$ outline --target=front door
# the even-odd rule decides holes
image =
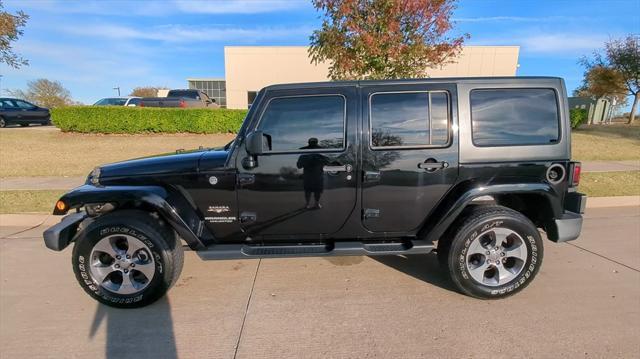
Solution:
[[[363,114],[362,161],[363,176],[362,201],[363,223],[366,228],[374,232],[410,232],[417,229],[454,183],[458,172],[458,148],[457,139],[456,87],[451,84],[425,84],[421,85],[385,86],[366,86],[362,89],[363,99]]]
[[[41,109],[27,102],[19,100],[14,100],[15,105],[19,109],[22,122],[26,123],[45,120],[46,110]]]
[[[357,112],[357,87],[349,86],[336,89],[309,89],[293,91],[268,91],[258,105],[258,119],[251,124],[251,130],[262,131],[268,144],[265,153],[256,157],[255,167],[247,166],[246,160],[249,155],[243,147],[236,158],[239,175],[239,186],[238,197],[241,225],[251,239],[269,241],[310,241],[327,238],[330,234],[339,230],[354,209],[356,198],[356,184],[355,171],[357,156],[355,148],[357,122],[353,120]]]

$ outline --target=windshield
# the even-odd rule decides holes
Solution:
[[[104,98],[95,103],[94,105],[99,106],[124,106],[127,100],[126,98]]]

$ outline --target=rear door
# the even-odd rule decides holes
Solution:
[[[357,154],[355,149],[357,118],[357,93],[355,86],[328,88],[269,91],[259,105],[258,116],[251,129],[261,131],[269,138],[270,150],[256,158],[257,166],[252,169],[242,165],[248,155],[243,147],[237,159],[237,167],[239,171],[239,182],[238,201],[242,226],[249,236],[267,241],[288,240],[313,240],[325,238],[340,229],[354,209],[357,195],[355,173]]]
[[[374,232],[410,232],[417,229],[454,183],[458,174],[457,107],[456,89],[455,84],[437,84],[393,85],[382,86],[378,85],[364,86],[362,90],[363,98],[362,168],[363,172],[362,203],[363,223],[366,228]]]

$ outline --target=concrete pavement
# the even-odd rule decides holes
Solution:
[[[0,306],[0,357],[148,357],[267,358],[282,357],[305,358],[359,358],[476,357],[509,358],[513,357],[630,358],[640,357],[640,206],[589,209],[581,238],[569,244],[545,243],[544,263],[538,276],[524,292],[501,301],[480,301],[456,293],[438,269],[435,256],[409,256],[277,259],[261,260],[202,261],[192,252],[187,252],[185,267],[179,281],[166,298],[149,307],[133,310],[119,310],[97,304],[85,294],[75,281],[70,265],[70,247],[60,254],[45,249],[40,236],[44,226],[28,229],[39,222],[8,215],[0,217]],[[56,220],[42,215],[38,220],[46,225]]]
[[[609,172],[632,171],[636,171],[640,170],[640,160],[626,160],[622,161],[588,161],[582,162],[582,172]]]
[[[84,177],[20,177],[0,178],[0,191],[17,190],[67,190],[72,189],[81,185],[86,181],[86,176]]]

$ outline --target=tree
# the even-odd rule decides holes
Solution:
[[[627,95],[633,96],[633,103],[629,118],[628,123],[633,123],[640,98],[640,36],[636,35],[629,35],[624,38],[609,41],[605,43],[605,51],[604,55],[595,51],[593,60],[583,58],[582,62],[588,69],[599,66],[614,69],[619,73],[623,80]]]
[[[314,31],[310,38],[311,42],[309,53],[313,63],[330,62],[329,75],[333,80],[354,79],[374,79],[428,77],[428,68],[433,68],[452,62],[452,58],[461,51],[463,41],[468,35],[452,38],[444,36],[453,27],[450,18],[455,7],[455,0],[312,0],[315,8],[325,14],[321,29]]]
[[[622,74],[614,68],[596,65],[589,68],[585,73],[582,86],[575,90],[574,95],[583,96],[594,97],[598,99],[602,98],[607,99],[614,105],[625,102],[627,91]],[[592,125],[593,116],[590,123]]]
[[[159,90],[164,89],[164,87],[142,86],[144,87],[137,87],[133,89],[129,96],[144,97],[156,97]]]
[[[59,107],[71,105],[75,103],[71,98],[70,92],[59,82],[45,79],[36,79],[38,80],[28,82],[26,91],[20,90],[8,90],[9,94],[17,98],[21,98],[47,108]]]
[[[12,47],[12,42],[15,42],[19,37],[23,35],[24,30],[23,29],[29,17],[29,16],[22,11],[18,11],[15,15],[5,11],[2,3],[0,0],[0,63],[4,63],[10,67],[17,68],[28,65],[28,60],[24,59],[20,55],[15,53]]]

